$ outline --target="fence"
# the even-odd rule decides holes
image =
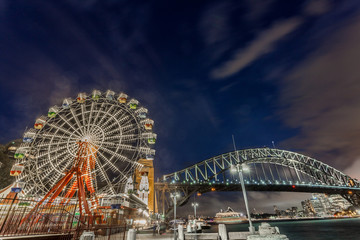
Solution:
[[[77,202],[68,205],[54,204],[44,204],[34,208],[37,202],[34,198],[25,198],[21,199],[16,197],[12,198],[0,198],[0,237],[9,236],[25,236],[35,235],[39,236],[44,235],[58,237],[52,239],[64,239],[62,240],[78,239],[83,231],[91,231],[95,233],[96,239],[103,240],[124,240],[127,226],[123,215],[119,214],[119,209],[106,209],[102,211],[100,215],[87,216],[87,215],[80,216]]]

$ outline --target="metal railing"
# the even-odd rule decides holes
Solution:
[[[125,219],[123,219],[123,215],[119,214],[119,209],[107,209],[103,210],[101,215],[87,216],[80,216],[77,202],[68,205],[54,204],[44,204],[39,206],[35,209],[33,209],[38,202],[32,198],[18,198],[16,194],[14,198],[0,198],[0,237],[9,236],[37,236],[40,238],[44,235],[58,235],[57,239],[78,239],[84,231],[91,231],[95,233],[95,239],[108,240],[124,240],[127,227]]]

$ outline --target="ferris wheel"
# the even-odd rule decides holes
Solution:
[[[62,105],[50,107],[47,116],[42,116],[37,119],[32,129],[27,130],[24,134],[22,145],[17,149],[14,156],[16,161],[9,175],[16,176],[16,181],[25,183],[23,190],[24,194],[31,195],[45,195],[71,168],[78,153],[79,142],[85,142],[89,143],[96,159],[93,167],[86,170],[92,176],[91,183],[96,194],[117,194],[124,190],[128,178],[132,176],[135,170],[143,165],[137,162],[141,159],[153,160],[156,151],[152,148],[156,141],[156,134],[152,132],[154,121],[148,118],[148,110],[140,105],[136,99],[129,99],[125,93],[116,94],[110,90],[103,93],[95,89],[91,94],[79,93],[76,99],[67,98],[63,100]]]

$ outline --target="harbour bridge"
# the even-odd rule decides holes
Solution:
[[[168,217],[173,211],[173,202],[169,195],[174,192],[179,192],[180,196],[177,200],[177,205],[181,206],[187,203],[190,197],[194,194],[200,194],[215,191],[241,191],[241,186],[238,174],[233,172],[235,166],[240,166],[240,171],[242,171],[246,190],[255,191],[276,191],[339,194],[347,200],[353,205],[360,206],[360,183],[359,181],[324,163],[313,158],[297,153],[289,151],[265,147],[265,148],[244,149],[219,155],[195,164],[179,171],[169,174],[163,176],[161,180],[155,183],[155,187],[156,195],[158,200],[159,212]]]

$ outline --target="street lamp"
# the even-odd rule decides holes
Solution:
[[[199,205],[197,202],[193,202],[192,205],[194,208],[194,220],[196,220],[196,210]]]
[[[177,198],[181,196],[180,195],[178,192],[173,192],[175,193],[170,193],[170,197],[173,199],[174,207],[174,240],[176,240],[176,226],[177,228],[176,223],[176,210]]]
[[[235,168],[237,172],[238,172],[242,190],[243,195],[245,203],[246,210],[249,222],[249,228],[250,234],[254,234],[255,233],[255,229],[252,224],[250,212],[249,210],[247,196],[244,181],[243,175],[243,171],[249,171],[249,170],[248,166],[245,165],[243,166],[240,164],[239,153],[237,152],[235,143],[234,136],[232,136],[233,140],[234,147],[237,158],[238,163],[234,166],[233,164],[231,167],[231,171],[235,171]]]
[[[252,224],[251,217],[249,210],[247,196],[244,181],[243,175],[243,171],[246,169],[239,164],[235,164],[237,165],[231,167],[232,169],[230,170],[238,172],[241,185],[243,195],[245,203],[246,210],[249,222],[249,230],[251,234],[254,234],[255,232],[255,230]],[[235,169],[237,170],[234,170]]]

